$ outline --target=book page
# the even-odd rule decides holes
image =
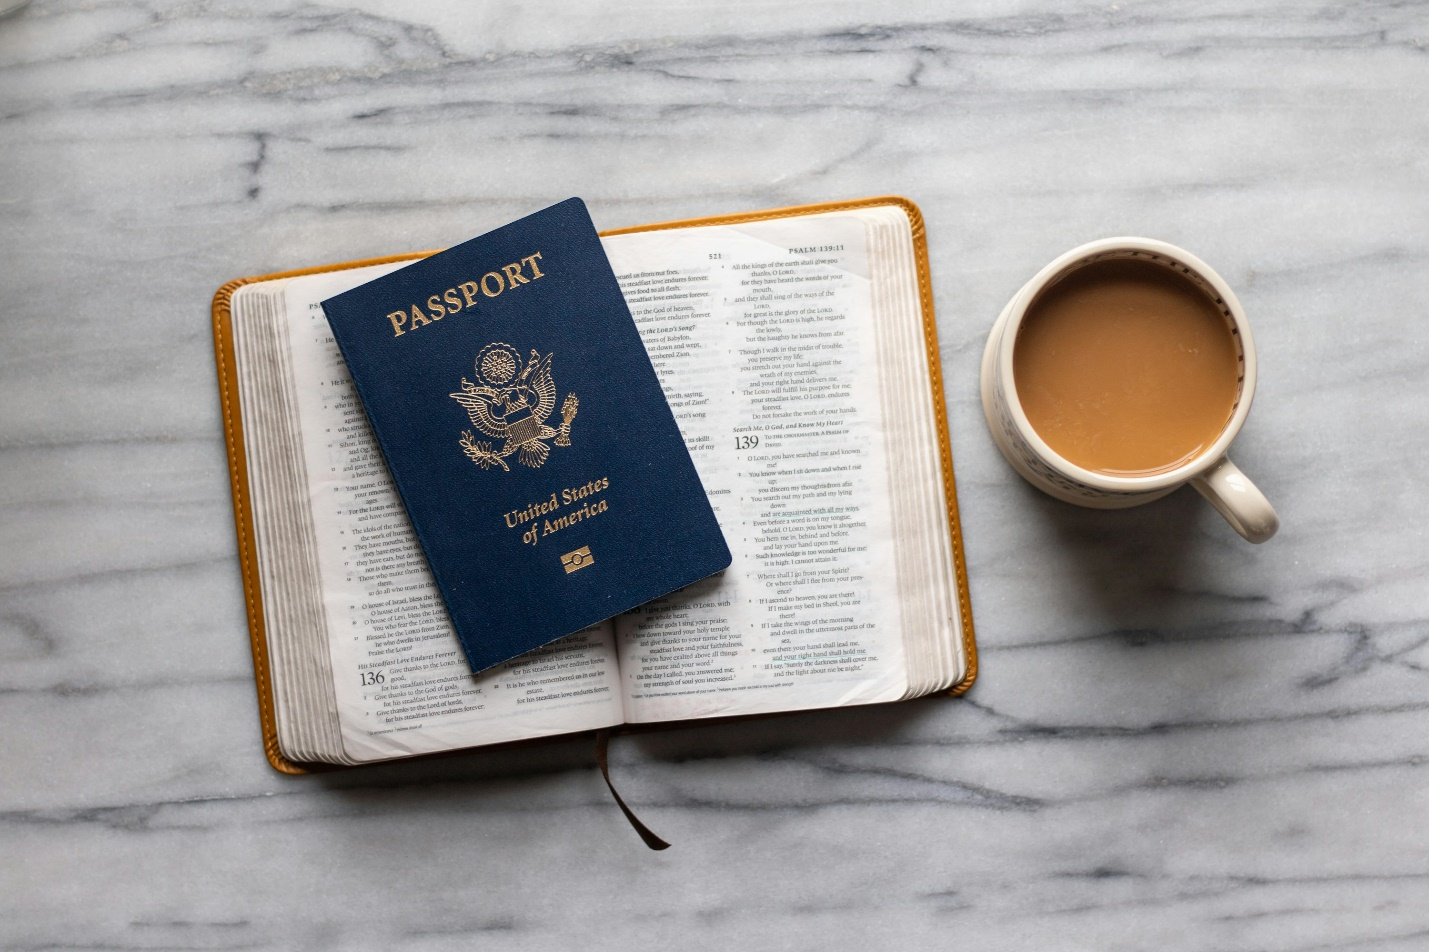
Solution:
[[[474,677],[471,673],[419,545],[318,302],[402,266],[395,264],[292,279],[285,289],[288,330],[308,475],[336,697],[344,747],[351,759],[365,761],[610,726],[623,721],[612,628],[607,622],[553,643]]]
[[[607,251],[735,559],[728,571],[616,619],[626,716],[632,722],[768,712],[899,699],[908,689],[897,593],[893,581],[888,474],[870,290],[867,227],[855,217],[820,217],[607,236]]]

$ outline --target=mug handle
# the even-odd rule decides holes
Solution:
[[[1272,537],[1279,528],[1278,516],[1266,498],[1227,456],[1223,456],[1205,472],[1191,479],[1192,484],[1230,524],[1242,537],[1253,543],[1263,543]]]

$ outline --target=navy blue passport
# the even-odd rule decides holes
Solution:
[[[334,297],[322,304],[473,671],[481,671],[729,567],[731,556],[583,202],[573,198]]]

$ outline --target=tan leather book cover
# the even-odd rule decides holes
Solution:
[[[276,770],[291,774],[341,768],[337,765],[297,763],[284,757],[279,748],[260,585],[255,553],[255,534],[237,383],[231,315],[232,294],[246,284],[421,258],[436,252],[428,251],[346,262],[235,279],[218,288],[211,306],[217,372],[238,542],[265,755]],[[945,693],[953,697],[968,691],[977,676],[977,654],[958,511],[949,429],[944,397],[924,221],[918,206],[903,197],[886,196],[664,222],[600,232],[605,236],[647,231],[733,224],[890,205],[902,208],[911,223],[926,348],[953,554],[961,624],[968,667],[964,679]],[[679,723],[706,723],[743,718],[721,718]],[[648,728],[642,725],[626,727],[629,732]],[[649,726],[668,729],[668,723]]]

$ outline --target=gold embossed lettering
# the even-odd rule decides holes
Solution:
[[[545,276],[538,263],[543,257],[539,251],[487,273],[477,280],[469,280],[428,297],[423,304],[413,304],[405,311],[395,311],[387,316],[396,337],[409,331],[447,316],[475,307],[480,296],[497,297],[507,289],[530,283]],[[574,404],[568,399],[568,407],[562,407],[563,416],[573,416]],[[565,446],[570,444],[564,430],[555,445]],[[568,428],[569,420],[563,425]]]
[[[518,262],[506,265],[502,268],[509,286],[514,288],[518,284],[530,283],[530,280],[521,275],[521,266]]]

